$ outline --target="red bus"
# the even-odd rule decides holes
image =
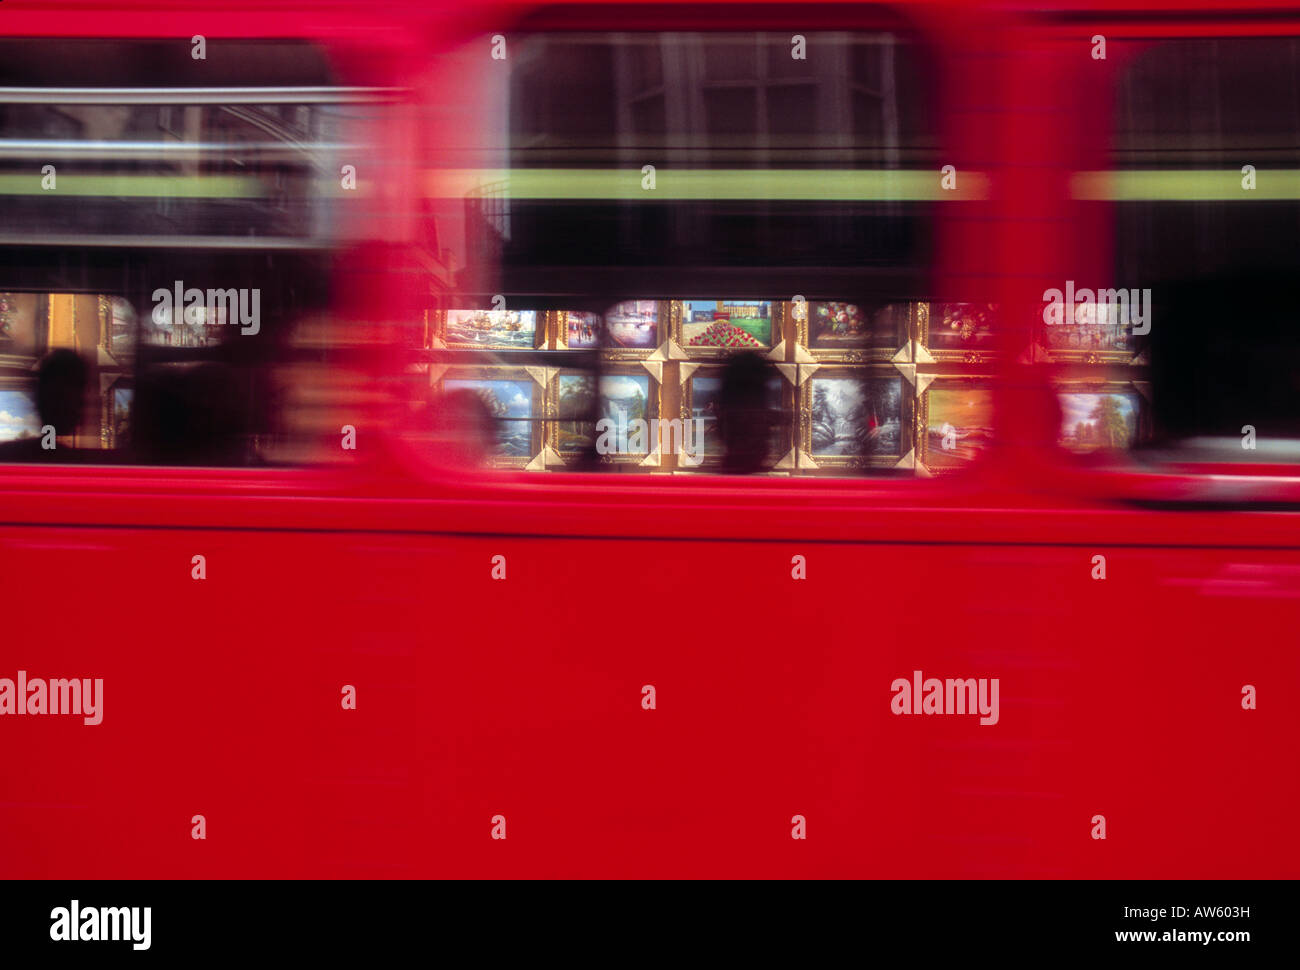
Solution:
[[[5,877],[1295,877],[1299,660],[1285,638],[1300,618],[1295,342],[1282,295],[1298,250],[1300,19],[1283,5],[849,3],[277,4],[8,3],[0,28],[0,578],[7,613],[0,642],[1,826]]]

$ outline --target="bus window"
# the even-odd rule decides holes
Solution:
[[[327,354],[338,359],[361,330],[335,312],[337,272],[358,246],[396,231],[379,200],[397,161],[373,148],[392,89],[342,86],[322,48],[301,41],[215,39],[212,59],[191,59],[188,46],[170,39],[0,39],[0,189],[6,201],[0,236],[0,461],[230,465],[340,458],[338,429],[358,413],[329,407],[330,397],[352,390],[324,365]]]
[[[942,190],[929,62],[924,49],[903,31],[783,33],[675,31],[517,32],[440,56],[428,83],[438,124],[427,126],[426,218],[461,270],[448,289],[436,287],[422,324],[433,389],[477,393],[498,424],[488,465],[545,470],[595,470],[684,474],[740,471],[775,475],[908,474],[959,468],[976,459],[989,439],[996,308],[986,304],[930,304],[931,217]],[[949,390],[969,390],[956,410]],[[923,423],[931,401],[935,428]]]
[[[1121,72],[1116,99],[1113,172],[1104,182],[1080,185],[1085,199],[1104,198],[1115,205],[1115,284],[1149,294],[1148,338],[1149,386],[1144,395],[1116,386],[1091,409],[1097,419],[1083,423],[1092,443],[1117,440],[1141,428],[1149,408],[1155,456],[1181,460],[1300,462],[1300,346],[1292,294],[1300,243],[1300,119],[1294,102],[1300,86],[1300,41],[1293,37],[1177,38],[1117,44]]]
[[[0,462],[125,462],[151,464],[242,465],[275,461],[288,430],[281,414],[284,384],[294,365],[272,339],[256,346],[212,340],[180,340],[153,346],[148,341],[176,334],[149,321],[150,306],[141,312],[124,296],[104,294],[6,292],[0,295],[0,350],[9,351],[0,357]],[[215,325],[197,318],[189,325],[202,335],[202,327]],[[283,298],[283,292],[269,285],[266,296]],[[248,274],[243,282],[258,282],[257,275]]]
[[[128,301],[105,295],[12,292],[0,294],[0,348],[0,399],[0,461],[66,461],[91,459],[127,440],[134,392],[130,362],[135,350],[135,312]]]

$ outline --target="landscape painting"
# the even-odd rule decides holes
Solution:
[[[625,417],[627,421],[650,419],[649,404],[651,390],[650,386],[651,378],[647,375],[606,375],[601,377],[599,382],[600,398],[600,416],[618,419]]]
[[[1060,393],[1058,397],[1062,414],[1060,444],[1071,451],[1084,452],[1100,450],[1127,449],[1137,440],[1138,400],[1135,394],[1083,393]]]
[[[900,454],[902,422],[902,378],[813,377],[812,382],[811,427],[811,448],[813,456],[891,456]]]
[[[682,303],[682,336],[684,345],[690,347],[752,350],[770,348],[773,334],[772,301],[709,300],[705,301],[689,300]]]
[[[7,442],[39,435],[40,423],[32,394],[24,390],[12,389],[0,389],[0,442]]]
[[[630,423],[637,421],[649,421],[652,416],[650,406],[651,380],[648,375],[631,375],[607,374],[598,378],[583,374],[563,374],[558,377],[557,448],[563,453],[586,451],[598,441],[597,420],[608,418],[613,422],[609,427],[614,436],[608,440],[619,443],[610,453],[628,453],[625,445],[628,441],[644,442],[644,432],[639,438]]]
[[[531,381],[484,379],[448,379],[443,382],[444,391],[469,390],[477,395],[498,424],[498,436],[494,454],[507,457],[531,457],[533,453],[532,441],[533,393],[535,384]]]
[[[557,449],[563,453],[583,451],[591,447],[595,439],[595,414],[598,401],[596,377],[583,374],[563,374],[558,377],[558,436]]]

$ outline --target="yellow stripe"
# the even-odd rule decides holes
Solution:
[[[513,199],[622,200],[628,201],[693,200],[858,201],[968,201],[988,198],[988,177],[976,172],[956,173],[956,187],[948,191],[941,186],[942,173],[936,170],[829,171],[775,169],[753,170],[720,169],[692,170],[658,168],[654,174],[654,188],[648,188],[648,178],[638,169],[427,169],[423,186],[428,197],[457,199],[476,194],[497,195]]]
[[[36,195],[94,197],[238,198],[257,198],[268,194],[262,180],[252,176],[223,176],[93,175],[56,175],[54,189],[43,189],[43,175],[34,173],[29,175],[0,175],[0,195]]]
[[[1135,201],[1237,201],[1300,200],[1300,170],[1263,169],[1255,172],[1255,189],[1243,188],[1244,176],[1238,168],[1217,170],[1140,170],[1076,173],[1071,180],[1071,196],[1076,200]]]

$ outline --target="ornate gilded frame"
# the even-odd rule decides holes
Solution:
[[[1049,324],[1040,318],[1038,322],[1038,340],[1048,359],[1054,363],[1097,365],[1118,365],[1132,367],[1143,367],[1149,363],[1146,335],[1129,335],[1133,346],[1124,350],[1107,350],[1080,348],[1058,348],[1052,346],[1049,338],[1051,334],[1062,330],[1061,326]],[[1095,304],[1077,304],[1076,314],[1086,306]]]
[[[703,299],[695,300],[676,299],[672,301],[670,332],[671,338],[680,348],[688,359],[701,361],[723,359],[746,349],[762,355],[771,354],[781,343],[783,338],[786,304],[778,300],[764,299],[754,300],[755,303],[769,303],[771,307],[771,330],[770,341],[767,345],[756,348],[729,348],[723,347],[689,346],[684,342],[684,308],[686,302],[711,302]],[[713,301],[719,306],[725,302],[743,302],[738,299],[723,298]]]
[[[1112,378],[1100,377],[1090,379],[1072,377],[1052,380],[1053,391],[1059,396],[1065,394],[1099,394],[1131,397],[1137,402],[1135,440],[1129,443],[1129,449],[1150,439],[1152,431],[1151,400],[1151,385],[1145,380],[1116,380]],[[1078,452],[1062,441],[1058,429],[1057,446],[1067,451]]]
[[[800,390],[781,374],[774,370],[771,378],[779,382],[779,403],[776,410],[787,419],[785,430],[773,436],[770,465],[771,469],[775,469],[779,461],[795,447],[796,429],[799,425],[795,406]],[[701,377],[711,378],[720,377],[722,370],[721,366],[701,365],[691,370],[681,383],[679,416],[684,423],[693,419],[694,380]],[[698,465],[682,468],[683,471],[716,469],[722,465],[724,456],[704,454]]]
[[[570,348],[567,344],[568,311],[555,311],[556,349],[571,350],[576,353],[598,353],[603,361],[637,361],[652,357],[672,333],[673,300],[623,300],[611,305],[599,314],[602,322],[602,340],[598,346],[586,348]],[[627,347],[615,345],[610,341],[608,330],[609,311],[622,302],[653,302],[657,304],[657,315],[654,338],[650,345],[645,347]]]
[[[887,365],[872,364],[865,366],[822,365],[807,378],[799,383],[798,434],[799,447],[798,468],[805,471],[867,468],[892,468],[907,467],[906,462],[916,445],[916,396],[913,382],[896,368]],[[815,383],[828,379],[852,379],[866,382],[888,380],[897,381],[900,387],[899,446],[897,453],[882,455],[819,455],[813,452],[812,409]]]
[[[426,321],[429,328],[427,346],[437,349],[446,348],[461,351],[486,351],[496,353],[520,352],[525,353],[547,349],[552,343],[552,332],[556,312],[519,307],[519,312],[532,312],[536,314],[536,327],[532,346],[516,346],[493,343],[468,343],[451,339],[448,330],[448,316],[454,312],[505,312],[464,306],[426,310]]]
[[[895,322],[893,339],[889,343],[853,345],[846,343],[839,346],[812,346],[811,321],[816,304],[831,302],[852,302],[812,300],[788,306],[795,324],[797,346],[808,353],[809,359],[819,362],[856,364],[869,363],[885,363],[893,361],[911,361],[910,347],[917,333],[917,314],[920,304],[898,302],[887,305]]]
[[[932,377],[918,396],[916,418],[917,461],[924,470],[921,474],[958,472],[974,463],[960,460],[948,464],[941,462],[936,463],[935,459],[942,456],[941,447],[936,448],[932,442],[930,432],[931,396],[934,391],[944,392],[964,389],[989,393],[991,405],[997,389],[996,378],[991,374],[969,374],[961,373],[938,375]],[[992,429],[993,436],[998,433],[995,425]]]
[[[525,468],[538,459],[543,457],[545,425],[548,416],[548,386],[558,368],[519,366],[457,364],[453,365],[436,365],[437,371],[431,373],[431,383],[439,394],[446,393],[446,382],[450,380],[469,380],[486,381],[497,380],[527,383],[532,389],[529,418],[496,419],[502,421],[527,421],[530,425],[530,437],[529,454],[525,456],[492,454],[488,460],[489,466],[499,468]]]
[[[33,341],[35,354],[14,353],[17,349],[16,340],[12,345],[8,342],[0,343],[0,367],[12,371],[25,371],[33,368],[48,348],[49,305],[48,292],[14,291],[4,291],[11,296],[35,296],[36,300]]]
[[[559,409],[559,386],[563,377],[591,377],[596,381],[597,399],[597,416],[592,421],[599,421],[600,381],[610,377],[646,378],[648,382],[645,421],[660,418],[662,393],[660,382],[650,370],[632,363],[604,364],[595,374],[574,368],[552,368],[555,372],[550,378],[547,391],[547,421],[545,442],[551,452],[566,464],[572,463],[587,455],[587,450],[561,449]],[[618,465],[644,465],[658,452],[657,443],[649,441],[647,451],[599,455],[601,464]]]
[[[136,343],[139,333],[139,314],[130,301],[115,294],[99,294],[98,299],[98,306],[100,333],[99,347],[107,357],[120,367],[130,366],[136,351]],[[114,349],[112,328],[113,314],[112,302],[116,297],[131,306],[132,312],[136,317],[128,334],[127,349],[119,353]]]
[[[956,362],[978,365],[1003,357],[1000,349],[998,323],[1001,310],[995,305],[931,301],[916,304],[916,329],[920,346],[931,362]],[[994,315],[990,330],[990,339],[984,343],[962,347],[936,346],[935,336],[942,331],[942,321],[935,322],[941,308],[957,305],[975,307],[976,311]]]
[[[128,428],[133,417],[134,405],[134,382],[131,376],[120,375],[111,378],[104,386],[101,398],[101,416],[100,435],[101,447],[109,450],[124,447],[126,440],[119,440],[115,420],[115,392],[119,390],[132,391],[132,399],[127,418]]]

